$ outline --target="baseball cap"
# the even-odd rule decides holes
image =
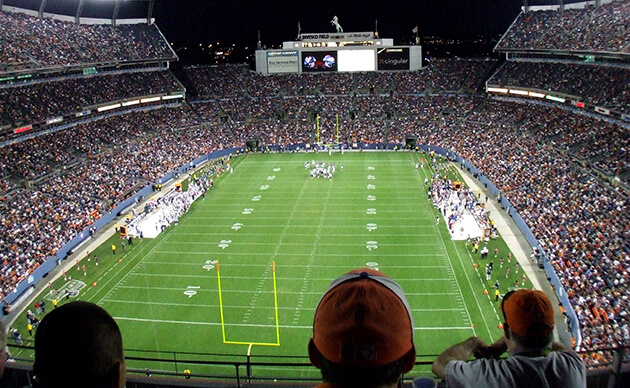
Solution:
[[[539,290],[534,290],[523,289],[506,294],[502,302],[502,310],[508,326],[514,333],[523,336],[544,335],[553,331],[555,320],[552,303],[545,293]]]
[[[333,363],[346,366],[371,367],[380,367],[398,360],[413,350],[412,359],[415,363],[415,348],[413,342],[413,321],[410,308],[402,289],[397,283],[380,272],[369,268],[364,268],[351,271],[332,282],[318,304],[315,314],[311,342],[325,359]],[[405,365],[405,373],[413,367],[413,362],[409,365]],[[317,367],[317,362],[311,359]]]

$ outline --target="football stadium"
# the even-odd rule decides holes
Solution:
[[[375,31],[344,32],[336,16],[329,31],[301,32],[278,48],[257,47],[254,64],[186,65],[174,72],[179,57],[153,16],[154,0],[107,2],[76,0],[72,13],[63,13],[54,0],[26,1],[0,0],[0,217],[1,256],[0,302],[7,331],[3,387],[37,386],[33,366],[38,328],[48,314],[74,301],[92,302],[111,315],[121,331],[128,387],[316,386],[323,376],[308,357],[316,312],[332,281],[353,270],[380,271],[404,289],[416,352],[415,362],[398,385],[410,387],[417,376],[439,381],[432,371],[434,360],[450,346],[476,336],[491,344],[504,336],[503,296],[522,289],[542,290],[553,302],[554,338],[578,354],[586,366],[588,387],[622,387],[628,383],[630,332],[630,208],[630,1],[607,0],[531,5],[527,2],[495,45],[493,57],[425,59],[420,39],[401,45]],[[127,15],[133,2],[142,3],[143,16]]]

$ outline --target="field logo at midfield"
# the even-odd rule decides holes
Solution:
[[[264,185],[260,187],[260,190],[267,190],[269,187],[269,185]]]
[[[252,213],[254,209],[250,208],[245,208],[242,213],[242,214],[247,215],[251,214]]]
[[[367,198],[368,201],[374,201],[376,200],[376,196],[370,195],[368,195]]]
[[[220,244],[218,244],[219,247],[223,249],[227,248],[230,244],[233,241],[231,240],[222,240]]]
[[[206,260],[206,261],[202,268],[208,271],[214,269],[217,262],[217,260]]]
[[[376,262],[367,262],[366,265],[366,267],[373,269],[378,271],[378,263]]]
[[[251,200],[256,202],[261,200],[262,198],[262,196],[260,195],[256,195],[258,196],[254,196]]]
[[[267,179],[269,181],[275,180],[276,177],[273,175],[272,176],[268,176]]]
[[[187,290],[184,291],[184,295],[188,296],[188,298],[190,298],[195,295],[197,294],[197,292],[196,290],[200,289],[200,286],[189,286],[188,285]]]
[[[377,228],[377,224],[375,223],[368,223],[366,229],[367,227],[367,230],[371,232],[372,231],[376,230]]]
[[[273,169],[274,172],[278,172],[282,170],[281,169],[280,167],[277,167]]]
[[[238,230],[242,228],[243,224],[241,223],[234,223],[231,228],[231,229],[236,230]]]
[[[377,214],[376,209],[374,208],[368,208],[366,212],[366,214],[370,215]]]
[[[83,281],[75,280],[71,280],[66,283],[58,290],[50,290],[43,298],[51,301],[60,295],[66,296],[66,292],[69,297],[75,297],[79,295],[80,290],[84,288],[86,285]]]
[[[369,184],[371,185],[367,185],[367,189],[370,190],[375,190],[376,188],[376,186],[374,185]]]
[[[378,248],[377,241],[367,241],[366,246],[367,249],[371,251],[371,250],[376,249]]]

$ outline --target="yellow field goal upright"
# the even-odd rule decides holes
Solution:
[[[264,346],[280,346],[279,324],[278,305],[275,266],[275,262],[272,262],[273,288],[276,332],[276,343],[236,341],[230,341],[226,339],[224,314],[221,283],[219,262],[217,261],[216,265],[220,308],[221,327],[222,331],[223,343],[227,344],[246,345],[250,345],[250,350],[253,345]]]

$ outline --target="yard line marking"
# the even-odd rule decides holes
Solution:
[[[262,290],[264,285],[266,282],[269,275],[269,271],[272,265],[274,266],[274,277],[275,275],[275,264],[273,264],[276,260],[281,247],[282,247],[290,225],[292,224],[295,214],[298,210],[298,205],[306,190],[308,180],[304,180],[302,187],[295,201],[291,212],[275,245],[274,251],[268,261],[267,265],[259,282],[256,294],[252,297],[251,309],[246,312],[251,315],[256,304],[258,296]],[[242,322],[247,323],[248,320],[244,318]],[[275,277],[276,281],[279,278]],[[278,338],[278,344],[279,342],[279,336]]]
[[[409,269],[416,268],[421,269],[427,269],[431,268],[438,269],[447,269],[448,267],[444,265],[403,265],[405,266],[388,265],[387,268],[391,269],[395,268],[404,269]],[[150,265],[155,265],[161,267],[165,265],[171,265],[174,263],[171,261],[153,261],[149,262],[144,262],[145,266]],[[198,267],[200,263],[196,262],[178,262],[177,265],[180,266],[191,266]],[[293,265],[283,265],[283,268],[302,268],[305,266],[302,264],[297,264]],[[251,264],[247,263],[247,267],[265,267],[267,264]],[[328,268],[347,268],[347,266],[339,265],[327,265]],[[285,254],[295,257],[297,255],[289,254]],[[341,256],[343,255],[332,255],[335,256]],[[344,254],[343,257],[349,256]],[[355,255],[358,256],[365,256],[363,255]],[[236,264],[234,261],[231,263]],[[418,278],[414,278],[415,281]]]
[[[422,234],[414,233],[400,233],[380,234],[379,232],[379,236],[392,237],[405,237],[418,238],[422,236]],[[224,236],[225,232],[209,233],[194,233],[182,232],[178,235],[189,236],[199,236],[203,237],[210,236]],[[351,234],[337,233],[331,233],[330,236],[339,237],[369,236],[369,233],[355,233]],[[264,233],[239,233],[239,236],[262,236],[267,237],[271,234],[268,231]],[[292,236],[303,237],[301,236],[310,237],[314,234],[311,233],[292,233]],[[247,226],[248,230],[252,228],[269,229],[269,226],[259,225],[261,226],[249,225]],[[337,228],[349,229],[351,228],[362,229],[366,228],[365,224],[364,226],[350,227],[333,227]],[[389,226],[378,226],[379,229],[396,228],[402,228],[398,226],[387,227]],[[416,243],[419,245],[433,245],[430,243]],[[324,232],[322,235],[327,236]],[[308,228],[312,228],[311,224]],[[299,228],[300,226],[295,227]],[[332,227],[328,227],[332,229]]]
[[[120,320],[142,322],[148,322],[172,324],[179,324],[203,326],[221,326],[220,322],[183,321],[175,320],[152,319],[125,317],[114,317],[115,320]],[[471,330],[471,327],[459,326],[453,326],[449,327],[414,327],[414,330]],[[234,323],[229,326],[240,327],[272,328],[276,328],[276,325],[262,324],[252,324]],[[312,330],[312,325],[280,325],[278,326],[284,329],[303,329]]]
[[[250,265],[249,263],[251,258],[257,256],[268,256],[268,253],[263,253],[259,252],[255,253],[241,252],[230,252],[230,259],[232,263],[237,264],[240,257],[245,257],[249,261],[241,263],[245,265]],[[355,257],[364,258],[366,254],[354,254],[346,253],[348,254],[332,253],[318,253],[318,257],[337,258],[353,258]],[[416,258],[420,255],[416,253],[408,254],[383,253],[378,256],[382,259],[387,258]],[[440,253],[426,254],[422,254],[423,258],[434,257],[443,258],[444,254]],[[307,254],[281,253],[277,256],[288,256],[296,258],[303,256]],[[207,256],[208,252],[187,252],[186,255],[190,256],[197,255]],[[165,251],[163,252],[171,254],[176,253],[182,253],[179,251]],[[424,268],[424,266],[416,266],[410,265],[409,268]],[[338,268],[349,268],[346,266],[331,266]],[[173,264],[172,262],[168,262],[169,266]],[[153,255],[155,256],[159,255],[159,253]]]
[[[195,211],[195,214],[206,214],[203,216],[191,216],[190,219],[197,220],[207,220],[209,214],[212,214],[213,220],[218,221],[226,220],[227,221],[233,220],[233,217],[223,216],[216,214],[217,209],[212,209],[212,211]],[[254,220],[285,220],[287,217],[275,216],[267,216],[263,217],[253,215],[256,214],[262,214],[271,213],[275,215],[279,213],[277,210],[266,210],[262,209],[253,214],[247,219]],[[411,221],[427,221],[431,219],[430,217],[431,213],[418,211],[414,213],[416,217],[396,217],[396,220]],[[207,226],[207,223],[188,223],[185,225],[180,225],[180,228]],[[351,217],[347,218],[343,217],[331,217],[330,220],[363,220],[363,218],[357,217]],[[394,210],[380,210],[379,215],[383,215],[389,213],[398,214],[402,211],[399,209]],[[312,209],[314,210],[302,208],[301,213],[314,213],[318,210]],[[222,226],[228,226],[220,223],[216,223],[213,225]],[[349,205],[342,207],[346,209],[350,208],[353,205]],[[364,206],[354,206],[358,209],[363,209]],[[417,196],[412,199],[417,201]],[[242,204],[238,208],[242,210]],[[225,207],[220,209],[224,211]],[[423,215],[428,217],[419,217]]]
[[[457,291],[456,299],[461,299],[462,303],[464,299],[462,291],[456,276],[455,277],[455,272],[449,255],[437,224],[430,223],[437,234],[443,253],[444,251],[444,258],[450,268],[448,272],[452,281],[454,281],[455,290]],[[471,324],[472,330],[474,335],[477,336],[476,331],[472,323],[472,319],[469,311],[467,305],[463,303],[464,310],[461,312],[465,311],[465,315],[462,314],[464,319],[464,324],[466,321]],[[420,172],[416,168],[416,177],[420,185],[422,180],[420,176]],[[425,178],[428,178],[424,169],[423,170],[424,175],[425,173]],[[465,274],[467,275],[465,269],[462,264]],[[415,161],[412,155],[412,162]],[[460,260],[461,263],[461,257]]]
[[[117,275],[121,273],[123,269],[127,268],[137,257],[145,251],[148,245],[144,245],[141,250],[134,251],[134,253],[131,257],[124,261],[124,263],[121,267],[121,270],[114,274],[112,278],[103,284],[101,285],[101,289],[105,289],[107,285],[111,283]],[[128,274],[135,270],[137,265],[141,262],[148,257],[149,252],[155,249],[157,245],[156,245],[135,265],[132,269],[128,271]],[[109,292],[103,297],[105,297],[114,290],[115,287],[120,284],[124,284],[126,276],[125,274],[119,281],[115,286],[111,288]],[[98,283],[111,272],[114,267],[112,267],[103,274],[97,279],[97,283]],[[87,297],[87,301],[92,301],[95,296]],[[100,305],[100,301],[95,303]]]
[[[405,295],[410,296],[431,296],[454,295],[459,295],[455,292],[423,292],[417,293],[409,292],[405,292]],[[172,288],[168,287],[152,287],[147,290],[165,291],[173,291],[178,293],[182,291],[181,287]],[[125,289],[137,289],[146,290],[148,289],[146,287],[138,286],[131,286],[123,285],[118,288]],[[251,294],[251,290],[231,290],[222,292],[226,293],[242,293]],[[288,290],[286,291],[278,291],[278,294],[283,294],[295,296],[295,290]],[[311,291],[309,292],[305,292],[302,294],[322,296],[322,292]],[[216,289],[200,289],[198,293],[211,292],[216,292]],[[320,280],[329,283],[331,279],[316,279],[310,278],[310,280]],[[271,291],[262,291],[265,293],[271,293]]]
[[[319,222],[316,230],[315,237],[306,267],[306,270],[302,282],[302,288],[300,292],[293,318],[293,322],[295,325],[299,321],[303,308],[305,291],[307,288],[311,278],[310,274],[315,263],[315,253],[320,245],[321,237],[321,230],[323,225],[324,217],[326,211],[329,203],[332,185],[329,185],[325,201],[322,209],[320,209],[320,213]]]
[[[180,302],[176,303],[149,302],[136,300],[110,299],[106,299],[105,302],[111,303],[115,303],[148,305],[150,304],[162,306],[168,306],[186,308],[219,308],[219,304],[200,304],[198,303],[184,304]],[[251,307],[248,305],[230,305],[230,308],[241,308],[245,309]],[[279,310],[294,310],[294,307],[278,307]],[[257,307],[257,309],[270,310],[275,310],[274,307],[264,307]],[[305,307],[304,310],[315,310],[315,307]]]
[[[179,241],[175,242],[171,242],[171,244],[180,245],[189,245],[192,243],[199,245],[217,245],[217,242],[186,241]],[[319,246],[330,246],[334,247],[347,246],[364,246],[366,243],[320,243]],[[423,244],[401,243],[391,243],[387,244],[380,244],[380,246],[395,246],[397,247],[402,246],[409,247],[426,246],[430,246],[430,244]],[[275,246],[276,243],[270,242],[258,242],[254,244],[249,244],[245,243],[241,244],[232,242],[234,243],[230,244],[234,246],[241,245],[245,246],[249,245],[266,246]],[[288,246],[310,246],[312,243],[299,243],[283,243],[283,245]],[[363,236],[371,236],[367,234]]]
[[[144,274],[138,273],[140,274],[132,274],[136,276],[149,277],[162,277],[171,278],[175,277],[180,278],[203,279],[208,279],[208,276],[194,275],[185,275],[163,274]],[[261,277],[255,276],[222,276],[223,279],[240,280],[261,280]],[[412,280],[415,281],[445,281],[452,280],[449,278],[429,278],[417,277]],[[278,280],[290,281],[298,279],[293,277],[277,277]],[[262,292],[262,287],[257,287],[255,293]],[[330,282],[330,279],[326,278],[321,280]],[[151,289],[148,286],[147,289]],[[225,292],[230,292],[229,290]]]
[[[491,298],[492,298],[491,293],[488,293],[487,296],[489,300],[499,324],[501,324],[502,320],[499,315],[494,302],[493,302]],[[477,274],[480,281],[484,287],[485,288],[484,280],[483,280],[479,271],[477,271]],[[474,261],[472,256],[470,252],[466,248],[469,258],[474,265]]]
[[[481,309],[481,305],[479,300],[474,290],[469,276],[460,254],[454,245],[455,244],[453,240],[450,240],[456,252],[461,266],[463,270],[465,275],[471,292],[476,302],[477,306],[484,322],[488,333],[488,338],[493,338],[492,334],[490,331],[490,326],[488,323],[485,315]],[[445,244],[442,238],[442,243]],[[468,308],[467,311],[468,314]],[[495,312],[496,314],[496,309]]]
[[[166,233],[162,239],[149,250],[149,252],[136,263],[127,274],[125,274],[104,296],[95,304],[101,305],[104,299],[109,297],[110,293],[111,294],[120,288],[127,287],[121,285],[125,283],[129,276],[133,276],[135,272],[147,257],[150,257],[155,250],[163,243],[168,239],[172,232],[176,228],[170,228]],[[157,352],[160,350],[157,333],[155,333],[155,326],[153,326],[154,330],[154,336],[156,348]],[[145,290],[148,287],[144,287]],[[185,213],[183,217],[185,217]],[[146,283],[146,277],[145,280]]]

